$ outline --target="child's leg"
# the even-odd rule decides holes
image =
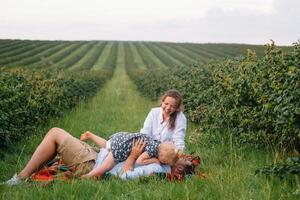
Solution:
[[[106,144],[107,140],[105,140],[105,139],[98,136],[89,131],[86,131],[85,133],[81,135],[80,140],[84,140],[89,139],[96,143],[97,144],[102,148],[106,148]]]
[[[90,137],[91,140],[97,144],[102,148],[106,148],[106,144],[107,140],[105,140],[105,139],[94,134],[93,133]]]
[[[99,177],[103,176],[106,172],[113,168],[117,163],[114,161],[113,157],[112,152],[109,152],[108,156],[105,159],[101,165],[94,169],[92,171],[82,177],[86,178],[95,177]]]

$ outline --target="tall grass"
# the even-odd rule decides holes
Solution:
[[[0,199],[300,199],[300,189],[299,180],[295,179],[294,181],[253,175],[256,168],[280,160],[282,156],[280,152],[267,152],[263,150],[246,147],[237,147],[233,145],[231,133],[224,130],[225,133],[203,134],[199,131],[195,132],[196,125],[189,123],[187,134],[187,148],[201,156],[202,161],[201,165],[202,171],[207,173],[207,177],[203,180],[196,177],[181,182],[171,183],[153,176],[125,182],[115,178],[97,181],[87,180],[73,180],[68,182],[58,181],[45,187],[29,183],[14,187],[0,186]],[[81,104],[67,116],[60,120],[54,120],[43,128],[37,130],[34,137],[26,139],[0,161],[0,179],[4,180],[10,177],[15,171],[19,171],[29,159],[33,151],[42,138],[44,134],[50,127],[57,126],[63,128],[77,137],[85,130],[89,130],[107,138],[111,134],[118,131],[138,131],[141,127],[149,109],[158,104],[141,97],[138,93],[134,85],[129,79],[125,72],[124,47],[120,42],[117,53],[116,70],[112,80],[107,83],[92,100]],[[200,138],[201,143],[194,143],[193,137]]]

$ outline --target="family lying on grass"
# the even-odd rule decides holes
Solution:
[[[74,171],[80,178],[98,178],[102,176],[107,172],[118,176],[124,179],[136,178],[140,176],[146,176],[155,173],[166,173],[171,171],[170,166],[180,164],[179,155],[184,150],[185,146],[184,140],[187,122],[185,116],[182,111],[182,98],[179,92],[175,90],[169,90],[163,95],[160,107],[151,109],[145,121],[140,133],[130,133],[122,132],[114,134],[110,137],[108,141],[88,131],[82,134],[79,140],[64,130],[59,128],[52,128],[46,135],[40,144],[36,149],[26,166],[17,174],[4,183],[11,185],[16,185],[30,177],[46,163],[53,159],[56,155],[60,156],[64,164]],[[84,142],[86,140],[91,140],[100,146],[101,150],[98,154],[91,146]]]

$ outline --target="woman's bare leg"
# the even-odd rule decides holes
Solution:
[[[62,129],[58,128],[53,128],[49,130],[49,131],[36,149],[32,156],[30,160],[25,167],[18,175],[19,178],[24,179],[29,177],[38,169],[44,164],[52,159],[56,156],[58,146],[62,144],[65,139],[72,136],[67,132]]]

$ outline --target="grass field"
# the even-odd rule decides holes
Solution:
[[[90,180],[73,180],[69,182],[58,181],[45,187],[31,183],[21,185],[13,187],[0,186],[0,199],[7,199],[300,199],[300,184],[298,180],[293,181],[275,178],[269,178],[253,174],[257,168],[281,159],[283,155],[279,152],[256,149],[248,147],[235,147],[231,141],[230,132],[219,133],[221,137],[212,138],[208,135],[195,135],[194,130],[199,126],[189,122],[186,141],[188,149],[200,155],[202,159],[201,170],[209,175],[204,179],[192,178],[182,182],[172,183],[153,177],[142,178],[138,180],[124,181],[114,178],[107,180],[94,181]],[[63,66],[68,67],[81,68],[80,63],[85,64],[80,60],[94,57],[85,45],[91,45],[90,49],[103,48],[95,53],[100,57],[93,59],[95,64],[90,64],[86,66],[92,70],[110,65],[115,68],[114,76],[98,93],[94,98],[86,102],[82,102],[78,107],[62,119],[54,120],[37,130],[33,136],[18,143],[14,149],[10,150],[0,162],[0,177],[1,181],[8,179],[17,171],[21,169],[29,159],[33,151],[48,129],[55,126],[63,128],[77,137],[85,131],[89,130],[105,137],[117,131],[139,131],[150,108],[158,105],[158,102],[153,102],[141,96],[137,91],[135,86],[126,73],[125,68],[125,44],[120,42],[114,48],[112,42],[101,44],[95,43],[93,44],[70,42],[57,46],[62,55],[65,49],[65,55],[60,60],[57,53],[47,56],[49,63],[51,57],[55,59],[57,63],[70,63]],[[132,54],[135,58],[135,63],[144,62],[143,69],[154,63],[162,63],[166,65],[168,59],[173,62],[177,61],[171,56],[179,55],[185,62],[195,54],[200,55],[201,50],[200,46],[192,45],[187,48],[182,44],[168,53],[173,44],[155,44],[135,43],[128,46],[133,49]],[[8,63],[7,57],[1,55],[16,52],[18,48],[8,48],[6,42],[4,48],[0,46],[0,63]],[[227,51],[211,45],[206,53],[212,54],[217,51],[219,55]],[[153,57],[153,49],[160,49],[161,57]],[[192,137],[201,137],[201,143],[194,143]],[[21,53],[15,56],[21,58],[25,55]],[[190,60],[201,60],[200,56]],[[12,56],[11,59],[14,63],[16,59]],[[9,49],[5,54],[3,49]],[[168,45],[163,49],[161,45]],[[12,45],[18,45],[14,41]],[[27,49],[27,55],[31,55]],[[32,50],[32,55],[36,51]],[[101,57],[105,53],[106,57]],[[13,66],[9,63],[8,67]],[[200,62],[208,62],[204,60]]]
[[[127,49],[133,52],[135,62],[142,66],[155,67],[171,67],[174,65],[187,65],[196,62],[207,62],[211,59],[231,57],[247,53],[247,49],[252,49],[256,50],[258,55],[262,55],[264,46],[260,45],[206,44],[174,43],[152,42],[135,42],[93,41],[42,41],[0,40],[0,66],[9,67],[32,67],[36,68],[47,67],[56,67],[73,70],[84,69],[99,69],[105,65],[107,60],[114,51],[113,45],[124,43],[128,45]]]

